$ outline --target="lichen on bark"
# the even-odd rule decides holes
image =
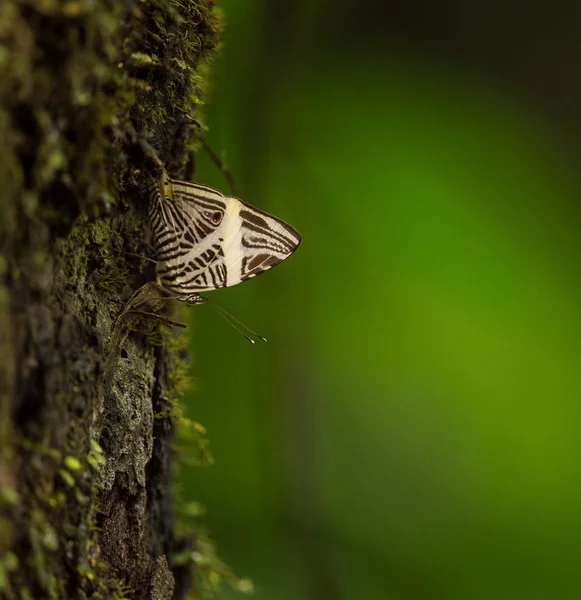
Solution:
[[[155,156],[176,176],[184,176],[198,131],[192,120],[203,94],[206,72],[219,41],[220,25],[211,0],[4,0],[0,5],[0,594],[8,598],[112,598],[166,599],[185,595],[183,564],[172,564],[177,550],[183,555],[184,542],[174,536],[170,488],[174,423],[172,370],[184,353],[167,352],[168,335],[154,333],[159,324],[143,321],[123,335],[109,391],[103,391],[104,369],[114,323],[129,295],[155,275],[151,264],[139,256],[149,255],[145,219],[150,171],[148,156]]]

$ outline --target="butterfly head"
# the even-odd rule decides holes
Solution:
[[[207,300],[199,294],[195,293],[191,294],[184,298],[178,298],[186,302],[187,304],[192,305],[204,304]]]

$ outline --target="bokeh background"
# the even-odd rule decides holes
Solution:
[[[210,129],[206,138],[232,169],[245,200],[288,221],[303,234],[303,245],[286,263],[257,279],[210,297],[270,339],[268,344],[250,345],[206,306],[190,310],[196,390],[186,399],[188,415],[208,428],[215,466],[186,472],[186,494],[208,507],[205,519],[225,561],[240,575],[253,579],[257,600],[581,599],[581,286],[580,259],[581,7],[560,0],[538,8],[515,1],[474,4],[459,1],[398,3],[363,0],[219,0],[227,27],[205,115]],[[197,154],[196,179],[228,192],[227,182],[203,153]],[[224,586],[220,599],[241,597]]]

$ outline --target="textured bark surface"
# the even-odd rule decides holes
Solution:
[[[167,599],[184,594],[183,567],[175,567],[181,578],[174,583],[174,550],[184,544],[175,540],[170,490],[173,430],[172,407],[176,396],[175,365],[183,353],[175,333],[161,334],[157,322],[126,320],[119,336],[111,342],[115,322],[130,294],[154,277],[154,265],[135,255],[150,256],[145,218],[153,155],[175,176],[183,176],[197,131],[190,120],[205,82],[202,75],[218,41],[219,25],[209,0],[70,0],[2,0],[0,8],[0,598],[112,598]]]

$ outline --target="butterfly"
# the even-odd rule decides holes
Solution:
[[[295,229],[283,221],[240,200],[203,185],[172,179],[164,171],[151,191],[149,206],[149,218],[157,260],[157,272],[159,284],[177,298],[194,304],[205,302],[200,293],[238,284],[263,273],[287,258],[297,249],[301,241],[301,236]]]

